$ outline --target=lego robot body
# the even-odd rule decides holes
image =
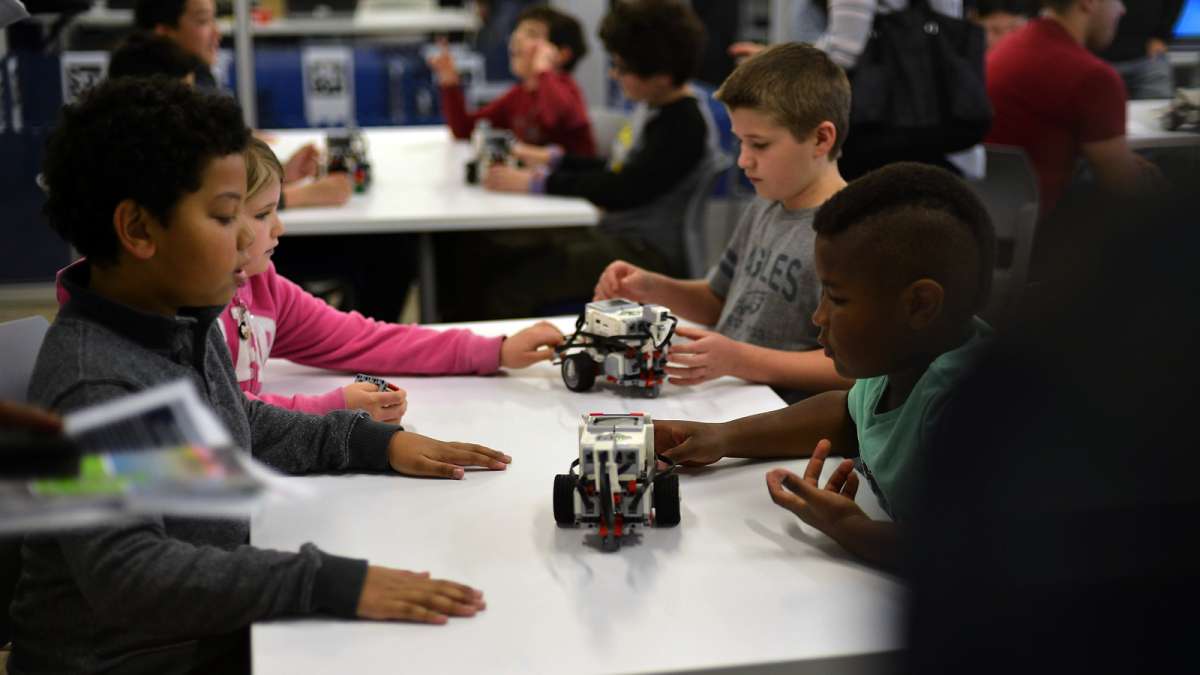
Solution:
[[[647,461],[647,447],[653,449],[653,424],[641,416],[590,416],[581,423],[579,444],[580,454],[580,476],[586,483],[585,492],[596,497],[585,502],[578,492],[574,495],[578,522],[598,527],[603,538],[610,526],[618,537],[640,525],[648,525],[650,516],[648,505],[652,499],[653,485],[648,480],[652,470]],[[606,522],[606,512],[611,511],[612,523]],[[641,499],[635,499],[641,487],[644,493]]]
[[[677,320],[661,305],[644,305],[619,298],[589,303],[577,323],[577,329],[560,352],[564,381],[572,391],[586,391],[592,387],[597,378],[612,386],[642,389],[649,396],[657,396],[665,379],[665,369],[671,340]]]
[[[565,527],[582,525],[596,528],[604,550],[617,550],[622,539],[640,526],[673,526],[679,523],[678,477],[670,471],[660,472],[654,451],[654,426],[651,418],[641,413],[615,414],[592,413],[583,416],[578,434],[579,458],[572,466],[572,473],[557,475],[554,488],[554,511],[557,524]],[[579,469],[578,474],[573,472],[576,465]]]

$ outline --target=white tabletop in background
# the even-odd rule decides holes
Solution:
[[[365,193],[353,195],[348,203],[340,207],[291,209],[284,212],[284,222],[290,234],[344,234],[374,232],[425,232],[588,225],[598,223],[599,211],[585,199],[490,192],[464,182],[464,167],[470,156],[469,144],[455,141],[446,126],[364,128],[374,183]],[[283,160],[306,142],[316,142],[323,148],[325,131],[315,129],[270,131],[276,152]]]
[[[473,31],[479,27],[476,15],[470,10],[447,8],[381,8],[363,8],[353,14],[341,14],[318,17],[310,16],[287,15],[262,23],[251,23],[251,34],[257,36],[288,37],[355,35],[385,37],[422,37],[432,33]],[[96,6],[74,17],[72,21],[78,25],[107,28],[122,28],[133,25],[133,9],[112,9]],[[223,34],[230,35],[233,31],[233,21],[222,17],[218,22]]]
[[[1128,105],[1127,124],[1127,141],[1133,150],[1189,147],[1200,146],[1200,132],[1168,131],[1163,129],[1159,118],[1161,114],[1170,104],[1170,100],[1144,100],[1130,101]]]
[[[400,568],[430,570],[437,576],[470,583],[484,591],[489,609],[472,619],[453,619],[445,626],[304,619],[256,624],[253,629],[253,664],[256,675],[304,672],[411,673],[620,673],[692,670],[721,667],[803,670],[817,659],[867,655],[900,648],[903,590],[895,579],[849,559],[837,546],[770,502],[762,476],[777,464],[802,471],[804,461],[756,463],[725,459],[717,468],[681,476],[682,524],[676,528],[645,531],[638,543],[609,554],[583,544],[587,530],[557,529],[551,512],[552,482],[577,456],[577,425],[582,412],[644,411],[658,417],[721,421],[782,406],[770,389],[727,378],[692,389],[667,386],[659,399],[623,398],[606,389],[580,395],[565,390],[556,368],[543,364],[493,377],[389,378],[409,391],[410,408],[405,420],[432,437],[486,443],[515,457],[508,472],[470,472],[462,482],[361,475],[290,478],[317,489],[317,498],[267,507],[253,522],[254,545],[291,551],[309,540],[327,551]],[[317,393],[348,383],[350,378],[274,361],[266,372],[267,390]],[[512,332],[525,322],[474,324],[483,333]],[[879,506],[865,486],[858,499],[869,512],[879,514]]]

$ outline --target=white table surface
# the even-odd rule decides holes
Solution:
[[[1127,127],[1127,140],[1130,147],[1135,150],[1173,148],[1192,148],[1200,146],[1200,134],[1194,132],[1174,131],[1164,130],[1159,120],[1160,114],[1169,106],[1170,100],[1142,100],[1128,102]]]
[[[285,210],[282,216],[290,235],[378,232],[429,232],[550,226],[593,225],[599,221],[599,211],[585,199],[536,195],[490,192],[465,182],[464,166],[471,156],[467,142],[455,141],[447,127],[438,126],[364,128],[374,182],[365,193],[353,195],[348,203],[340,207]],[[272,144],[282,161],[305,143],[314,142],[324,149],[325,132],[318,129],[269,131],[275,138]]]
[[[470,10],[447,8],[363,8],[352,15],[334,15],[322,17],[290,16],[277,17],[265,23],[251,23],[251,35],[282,37],[326,35],[356,35],[390,37],[423,37],[430,33],[475,31],[478,27],[477,16]],[[75,24],[88,27],[121,28],[133,25],[133,9],[112,9],[96,6],[71,19]],[[231,20],[224,18],[217,20],[223,34],[232,35],[233,27]]]
[[[769,502],[763,475],[774,465],[802,471],[805,461],[755,463],[725,459],[714,469],[685,473],[681,478],[682,522],[678,528],[643,531],[640,542],[606,554],[584,543],[588,530],[556,528],[552,514],[552,483],[577,455],[577,426],[582,412],[644,411],[657,417],[720,421],[780,407],[783,403],[767,388],[726,377],[691,390],[667,385],[659,399],[624,398],[606,389],[579,395],[566,390],[555,367],[543,364],[493,377],[388,378],[409,391],[410,407],[406,419],[418,431],[438,438],[480,442],[510,453],[515,461],[506,472],[470,472],[462,482],[360,475],[289,478],[316,489],[316,498],[267,507],[253,522],[252,539],[256,546],[293,550],[308,540],[328,551],[400,568],[424,570],[483,589],[489,608],[473,619],[453,619],[445,626],[307,619],[255,624],[252,631],[253,669],[257,675],[304,672],[391,673],[637,673],[727,668],[734,672],[872,672],[880,653],[900,648],[903,591],[896,579],[852,560],[831,541]],[[345,384],[350,378],[274,361],[265,372],[267,390],[317,393]],[[512,332],[525,322],[474,324],[481,333]],[[857,498],[870,513],[881,513],[868,487]]]
[[[437,232],[571,226],[593,226],[599,222],[599,210],[583,198],[490,192],[465,182],[465,166],[471,155],[468,143],[454,140],[447,126],[364,128],[373,182],[366,192],[354,195],[341,207],[286,209],[281,216],[290,236],[302,235],[417,232],[422,322],[437,322],[435,260],[432,235]],[[305,143],[314,142],[324,149],[325,132],[317,129],[271,131],[273,148],[283,161]]]

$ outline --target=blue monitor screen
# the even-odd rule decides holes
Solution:
[[[1183,11],[1175,27],[1175,37],[1189,39],[1200,39],[1200,0],[1187,0]]]

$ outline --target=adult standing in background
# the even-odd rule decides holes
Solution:
[[[909,0],[802,0],[793,15],[795,35],[815,37],[812,44],[826,53],[853,78],[854,70],[870,39],[876,15],[902,11],[909,8]],[[963,160],[957,161],[938,152],[908,151],[899,156],[895,153],[880,153],[877,149],[856,142],[853,121],[839,165],[843,175],[851,180],[886,164],[898,161],[916,161],[935,165],[962,174],[978,175],[981,171],[979,153],[965,152]],[[932,11],[954,18],[963,18],[963,0],[926,0]],[[765,47],[755,43],[740,42],[730,46],[730,53],[737,58],[750,57]],[[817,31],[823,13],[825,21],[823,30]]]
[[[1174,92],[1174,78],[1167,56],[1168,44],[1173,35],[1174,26],[1182,10],[1183,0],[1137,0],[1126,4],[1126,13],[1119,26],[1113,43],[1101,53],[1102,58],[1110,62],[1124,80],[1130,99],[1161,99],[1173,97]]]
[[[876,14],[882,14],[905,10],[909,7],[909,0],[801,0],[794,9],[794,40],[809,41],[815,46],[828,54],[833,61],[848,71],[852,71],[868,42]],[[963,0],[927,0],[930,7],[936,12],[955,18],[963,18]],[[744,58],[762,51],[766,46],[755,43],[739,42],[730,46],[730,53],[736,58]],[[824,26],[820,28],[823,14]]]

